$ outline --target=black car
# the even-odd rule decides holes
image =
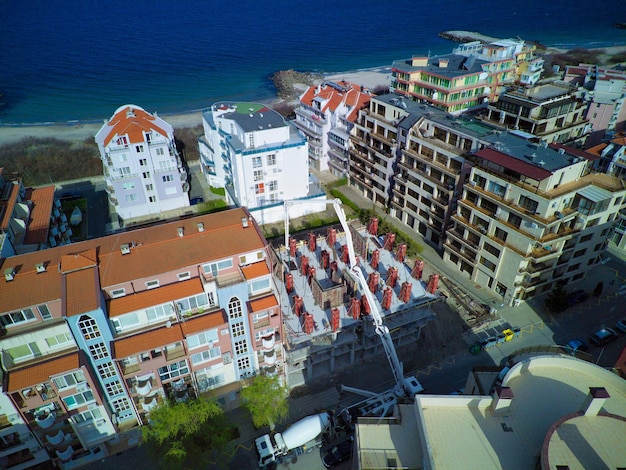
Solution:
[[[609,328],[603,328],[592,334],[589,338],[590,342],[597,346],[601,346],[606,344],[618,338],[617,333],[613,329]]]
[[[335,446],[323,457],[322,462],[326,468],[330,468],[350,458],[352,452],[353,444],[353,438],[351,437],[349,439],[340,443]]]

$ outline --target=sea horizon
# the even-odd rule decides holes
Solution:
[[[226,100],[272,102],[277,98],[270,76],[277,71],[290,69],[329,75],[391,66],[392,61],[418,55],[450,53],[457,44],[437,36],[442,31],[467,30],[498,38],[519,38],[552,47],[570,49],[577,47],[596,48],[626,45],[626,30],[615,28],[615,22],[626,21],[626,1],[616,5],[610,0],[597,0],[592,10],[572,8],[572,1],[555,0],[549,4],[533,0],[526,5],[495,9],[489,0],[462,1],[458,0],[400,0],[391,7],[381,8],[376,1],[364,0],[358,8],[348,4],[335,4],[332,8],[284,0],[276,0],[269,6],[255,0],[235,0],[228,10],[215,10],[210,3],[194,0],[181,3],[137,1],[84,2],[61,9],[56,1],[33,0],[37,8],[25,8],[15,0],[9,0],[5,13],[5,28],[0,29],[0,62],[7,65],[0,74],[0,126],[69,125],[102,122],[123,104],[134,104],[163,116],[198,112],[217,102]]]

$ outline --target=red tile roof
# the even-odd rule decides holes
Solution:
[[[202,283],[198,277],[190,280],[179,282],[142,292],[114,299],[108,300],[108,309],[109,317],[113,317],[175,300],[201,293],[203,289]]]
[[[154,330],[152,330],[114,341],[114,346],[115,358],[120,359],[130,356],[135,355],[141,352],[148,351],[174,343],[182,341],[183,337],[180,325],[176,324],[171,327],[164,327]]]
[[[278,306],[278,302],[274,294],[261,298],[253,300],[248,302],[248,308],[249,312],[259,312],[274,306]]]
[[[46,243],[48,238],[48,233],[50,224],[50,220],[54,199],[55,186],[51,185],[45,187],[33,189],[27,189],[25,199],[32,201],[33,205],[31,210],[30,217],[23,243],[25,245]]]
[[[67,316],[71,316],[90,312],[100,307],[100,302],[101,296],[98,279],[98,273],[97,268],[94,267],[68,273],[65,280],[66,289],[65,302],[65,312]]]
[[[62,298],[62,275],[57,267],[62,263],[63,271],[98,264],[101,287],[108,288],[161,273],[172,272],[195,265],[266,248],[267,243],[254,220],[246,209],[238,208],[214,214],[209,214],[129,231],[108,236],[11,257],[0,261],[0,272],[9,267],[16,267],[16,276],[11,282],[0,282],[0,313],[48,302]],[[121,254],[120,245],[135,242],[129,254]],[[43,262],[47,267],[46,272],[37,274],[35,265]],[[241,222],[242,217],[250,218],[251,222],[244,228]],[[184,237],[178,237],[177,227],[184,227]],[[204,225],[204,232],[198,232],[197,225],[201,221]]]
[[[269,268],[264,260],[259,262],[255,263],[242,267],[241,269],[245,279],[248,280],[267,275],[270,273]]]
[[[578,149],[570,146],[559,143],[552,143],[548,146],[556,150],[562,149],[566,154],[570,155],[584,158],[591,161],[597,160],[601,157],[598,155],[582,149]]]
[[[532,178],[538,181],[540,181],[548,177],[553,174],[549,171],[524,162],[514,157],[505,154],[490,148],[484,148],[477,152],[476,151],[476,156],[492,162],[525,176]]]
[[[318,97],[328,101],[322,109],[322,113],[328,110],[334,111],[343,103],[348,107],[352,107],[346,119],[355,123],[358,113],[358,111],[368,105],[372,94],[368,93],[366,89],[361,90],[361,86],[347,81],[335,82],[342,87],[348,88],[348,91],[342,92],[331,86],[327,85],[321,85],[318,91],[318,85],[309,87],[300,98],[300,102],[312,107],[313,100]]]
[[[7,230],[13,214],[14,209],[19,193],[19,184],[14,184],[10,181],[5,183],[5,188],[0,195],[0,230],[5,231]],[[6,196],[3,192],[6,191]]]
[[[79,352],[74,352],[68,355],[30,365],[21,369],[13,370],[8,373],[8,381],[7,392],[12,392],[21,390],[27,387],[31,387],[47,381],[52,376],[72,371],[80,367]]]
[[[225,310],[221,309],[221,310],[207,314],[194,316],[190,319],[185,321],[181,326],[185,337],[195,333],[208,330],[219,327],[226,324],[227,320]]]
[[[156,125],[156,122],[161,120],[139,107],[129,105],[117,110],[108,123],[111,128],[104,138],[104,146],[108,145],[114,137],[128,135],[129,143],[141,143],[145,141],[144,133],[155,132],[165,137],[169,137],[167,133],[162,127]]]

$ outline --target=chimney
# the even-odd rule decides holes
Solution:
[[[38,263],[34,266],[36,267],[36,271],[37,273],[41,273],[46,271],[46,268],[44,263]]]
[[[6,268],[4,272],[6,281],[8,282],[13,280],[15,275],[15,271],[14,267],[8,267],[10,268]]]
[[[248,226],[248,221],[247,217],[242,217],[241,220],[242,226],[243,228],[247,228]]]
[[[413,57],[411,61],[411,66],[418,67],[424,67],[428,65],[428,57]]]
[[[204,223],[202,222],[200,222],[197,224],[198,232],[203,232],[204,230]]]
[[[514,396],[512,391],[510,387],[506,387],[496,386],[492,399],[491,407],[494,414],[505,414],[509,410],[512,400]]]
[[[449,60],[448,59],[440,58],[439,61],[439,67],[442,68],[447,68],[448,64],[449,64]]]
[[[601,410],[603,405],[607,398],[610,398],[610,396],[604,387],[589,387],[589,393],[586,397],[581,410],[585,416],[597,416]]]
[[[177,230],[178,236],[182,238],[184,234],[184,229],[183,227],[179,227]]]

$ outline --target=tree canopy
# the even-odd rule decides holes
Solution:
[[[248,409],[252,417],[253,423],[257,428],[268,425],[272,430],[276,423],[284,419],[288,413],[288,405],[287,398],[288,392],[287,388],[280,383],[278,376],[256,375],[247,386],[242,389],[241,394],[245,407]]]

